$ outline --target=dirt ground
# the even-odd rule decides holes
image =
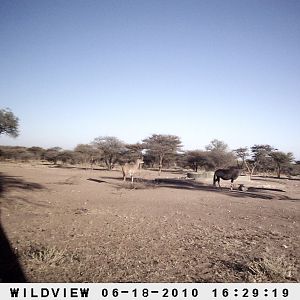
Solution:
[[[240,177],[235,184],[244,183],[249,191],[229,191],[229,182],[221,181],[222,189],[212,188],[212,178],[201,181],[182,179],[185,174],[178,171],[163,172],[159,179],[156,171],[141,170],[133,189],[129,181],[123,183],[121,171],[89,170],[78,168],[60,168],[49,165],[7,163],[1,162],[0,167],[1,176],[0,197],[2,229],[10,243],[12,252],[20,263],[27,281],[34,282],[300,282],[299,264],[300,252],[299,234],[300,222],[300,179],[281,179],[256,177],[249,182]],[[13,259],[1,258],[7,272],[11,272],[15,267]]]

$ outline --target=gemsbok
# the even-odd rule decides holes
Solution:
[[[220,178],[222,178],[224,180],[231,180],[230,190],[233,190],[233,184],[234,180],[236,180],[241,173],[242,171],[242,169],[232,167],[228,169],[219,169],[215,171],[213,179],[213,184],[215,187],[217,181],[219,186],[221,189],[220,182]]]
[[[126,163],[123,165],[122,164],[123,180],[126,181],[127,176],[129,176],[131,177],[131,181],[133,184],[134,175],[137,171],[139,169],[140,165],[144,163],[142,159],[138,159],[134,162]]]

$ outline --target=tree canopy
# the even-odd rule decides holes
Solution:
[[[153,135],[143,140],[144,146],[144,148],[148,150],[149,153],[154,156],[158,158],[159,166],[159,173],[161,172],[164,160],[167,155],[175,154],[180,150],[182,146],[180,138],[177,136],[173,135],[153,134]]]
[[[2,134],[6,134],[12,137],[17,137],[19,134],[19,119],[12,113],[10,109],[1,109],[0,112],[0,135]]]
[[[294,159],[293,154],[290,152],[286,153],[279,151],[274,151],[270,153],[270,156],[274,161],[276,165],[277,173],[277,177],[280,178],[281,174],[282,168],[286,167],[290,167],[290,166]]]
[[[191,150],[193,151],[187,151],[186,154],[186,162],[188,166],[192,168],[195,172],[198,172],[198,168],[202,168],[206,170],[209,170],[214,168],[215,166],[212,158],[209,152],[210,151],[195,150]]]
[[[125,149],[125,144],[117,138],[112,136],[102,136],[95,138],[93,144],[98,150],[100,150],[102,158],[106,165],[109,171],[113,168],[115,164],[120,158]]]
[[[233,152],[228,150],[228,145],[222,141],[215,139],[210,142],[210,144],[205,147],[208,152],[212,162],[214,164],[215,168],[221,168],[231,166],[236,163],[235,162],[235,156]]]

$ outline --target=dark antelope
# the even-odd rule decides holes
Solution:
[[[217,181],[220,188],[220,181],[221,177],[223,180],[231,180],[231,184],[230,189],[231,191],[233,188],[233,184],[234,180],[236,180],[241,173],[242,169],[232,167],[228,169],[219,169],[215,171],[213,179],[213,184],[215,187]]]
[[[139,168],[140,164],[142,164],[144,163],[142,159],[138,159],[133,163],[124,163],[126,164],[122,165],[123,179],[125,182],[128,175],[129,176],[131,177],[131,181],[133,184],[133,177],[136,172]]]

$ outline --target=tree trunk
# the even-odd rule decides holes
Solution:
[[[243,164],[245,164],[250,177],[250,181],[252,178],[251,179],[252,176],[252,171],[249,166],[247,162],[244,160]]]
[[[160,177],[162,169],[163,156],[160,156],[159,159],[159,170],[158,174]]]
[[[111,170],[111,164],[109,159],[105,159],[105,163],[107,167],[108,170]]]
[[[256,165],[254,165],[251,170],[250,175],[250,179],[251,179],[253,174],[256,167]]]
[[[281,176],[281,167],[282,166],[278,165],[277,172],[277,177],[280,178]]]

